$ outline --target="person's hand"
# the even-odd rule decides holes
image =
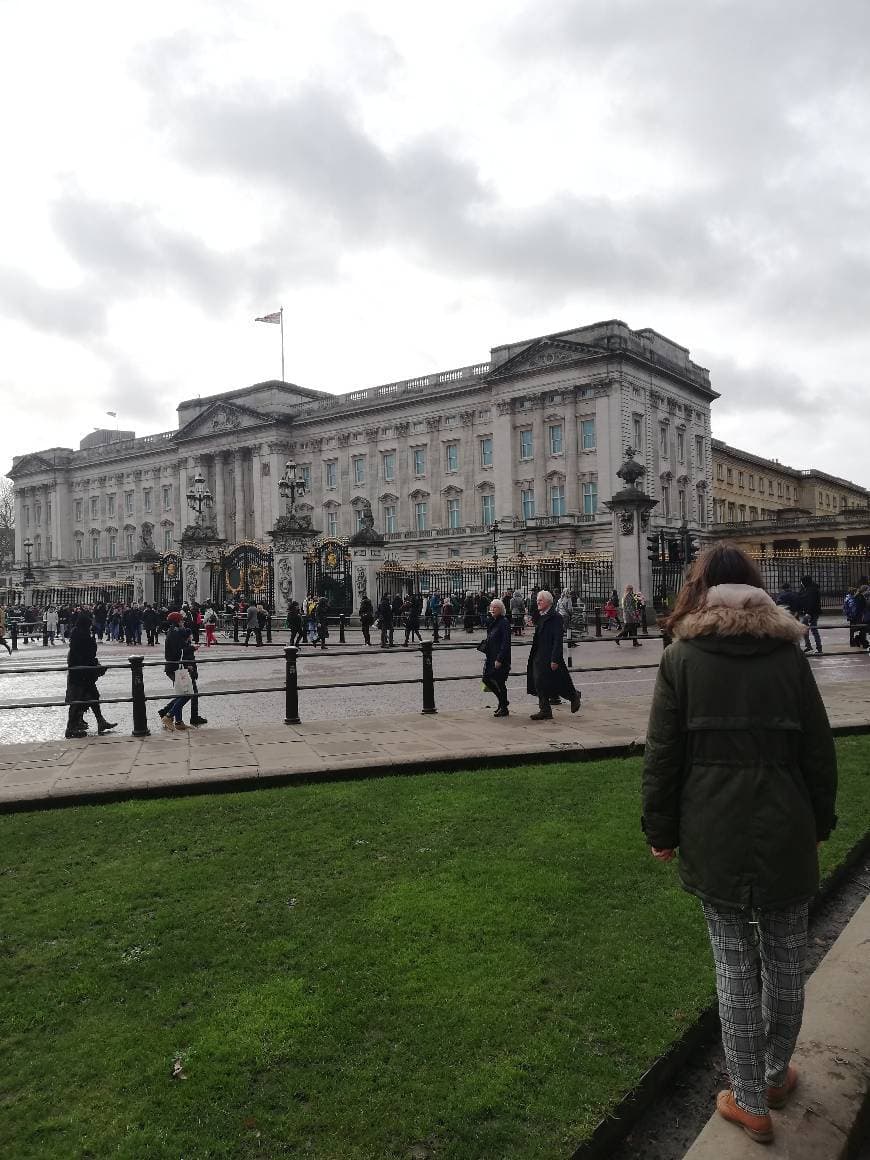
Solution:
[[[655,859],[664,862],[670,862],[675,856],[675,850],[672,848],[658,848],[650,846],[650,849],[652,854]]]
[[[558,670],[558,664],[554,662],[551,662],[551,670],[556,671]]]
[[[501,668],[501,663],[500,661],[496,661],[494,665],[495,668],[497,669]]]

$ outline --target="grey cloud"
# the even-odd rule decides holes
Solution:
[[[722,396],[714,405],[714,414],[724,414],[730,417],[747,413],[775,412],[797,419],[804,426],[808,416],[824,414],[826,419],[847,415],[852,408],[860,385],[828,380],[812,382],[791,370],[765,362],[743,365],[720,353],[700,349],[692,353],[695,359],[710,369],[711,383]]]
[[[0,267],[0,311],[8,317],[18,319],[40,330],[70,338],[98,335],[105,330],[105,304],[95,297],[88,287],[61,289],[44,286],[23,271]]]

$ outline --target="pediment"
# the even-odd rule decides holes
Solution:
[[[9,478],[16,480],[24,476],[54,472],[56,466],[43,456],[33,453],[22,456],[13,466],[7,474]]]
[[[535,373],[601,356],[603,352],[587,344],[558,339],[543,338],[534,342],[497,368],[490,376],[490,380],[515,377],[519,375]]]
[[[274,423],[274,418],[243,405],[227,402],[215,402],[206,408],[202,413],[191,420],[176,433],[176,441],[227,433]]]

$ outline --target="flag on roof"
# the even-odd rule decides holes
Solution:
[[[268,314],[267,315],[255,318],[255,321],[276,324],[281,324],[281,310]]]

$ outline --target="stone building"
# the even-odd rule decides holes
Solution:
[[[361,526],[369,505],[391,556],[411,560],[479,556],[492,550],[491,525],[499,520],[502,554],[570,551],[607,552],[613,548],[613,520],[605,508],[628,444],[646,468],[645,488],[657,502],[651,525],[705,529],[712,519],[713,460],[711,453],[710,406],[715,397],[707,371],[690,360],[688,349],[649,329],[635,330],[614,320],[494,347],[487,362],[335,396],[277,380],[179,403],[177,429],[138,438],[131,431],[98,431],[82,439],[77,449],[58,446],[17,456],[9,473],[15,488],[17,562],[24,564],[24,539],[32,541],[32,564],[39,584],[124,579],[141,548],[160,554],[178,550],[185,527],[193,522],[185,497],[197,472],[202,474],[216,502],[211,516],[218,537],[230,545],[249,540],[264,544],[280,513],[277,483],[288,459],[307,483],[307,495],[297,506],[327,538],[350,538]]]
[[[773,520],[785,516],[824,517],[855,509],[866,509],[870,503],[870,491],[858,485],[815,469],[798,469],[749,453],[713,438],[712,443],[713,467],[713,520],[715,524],[731,524]]]

